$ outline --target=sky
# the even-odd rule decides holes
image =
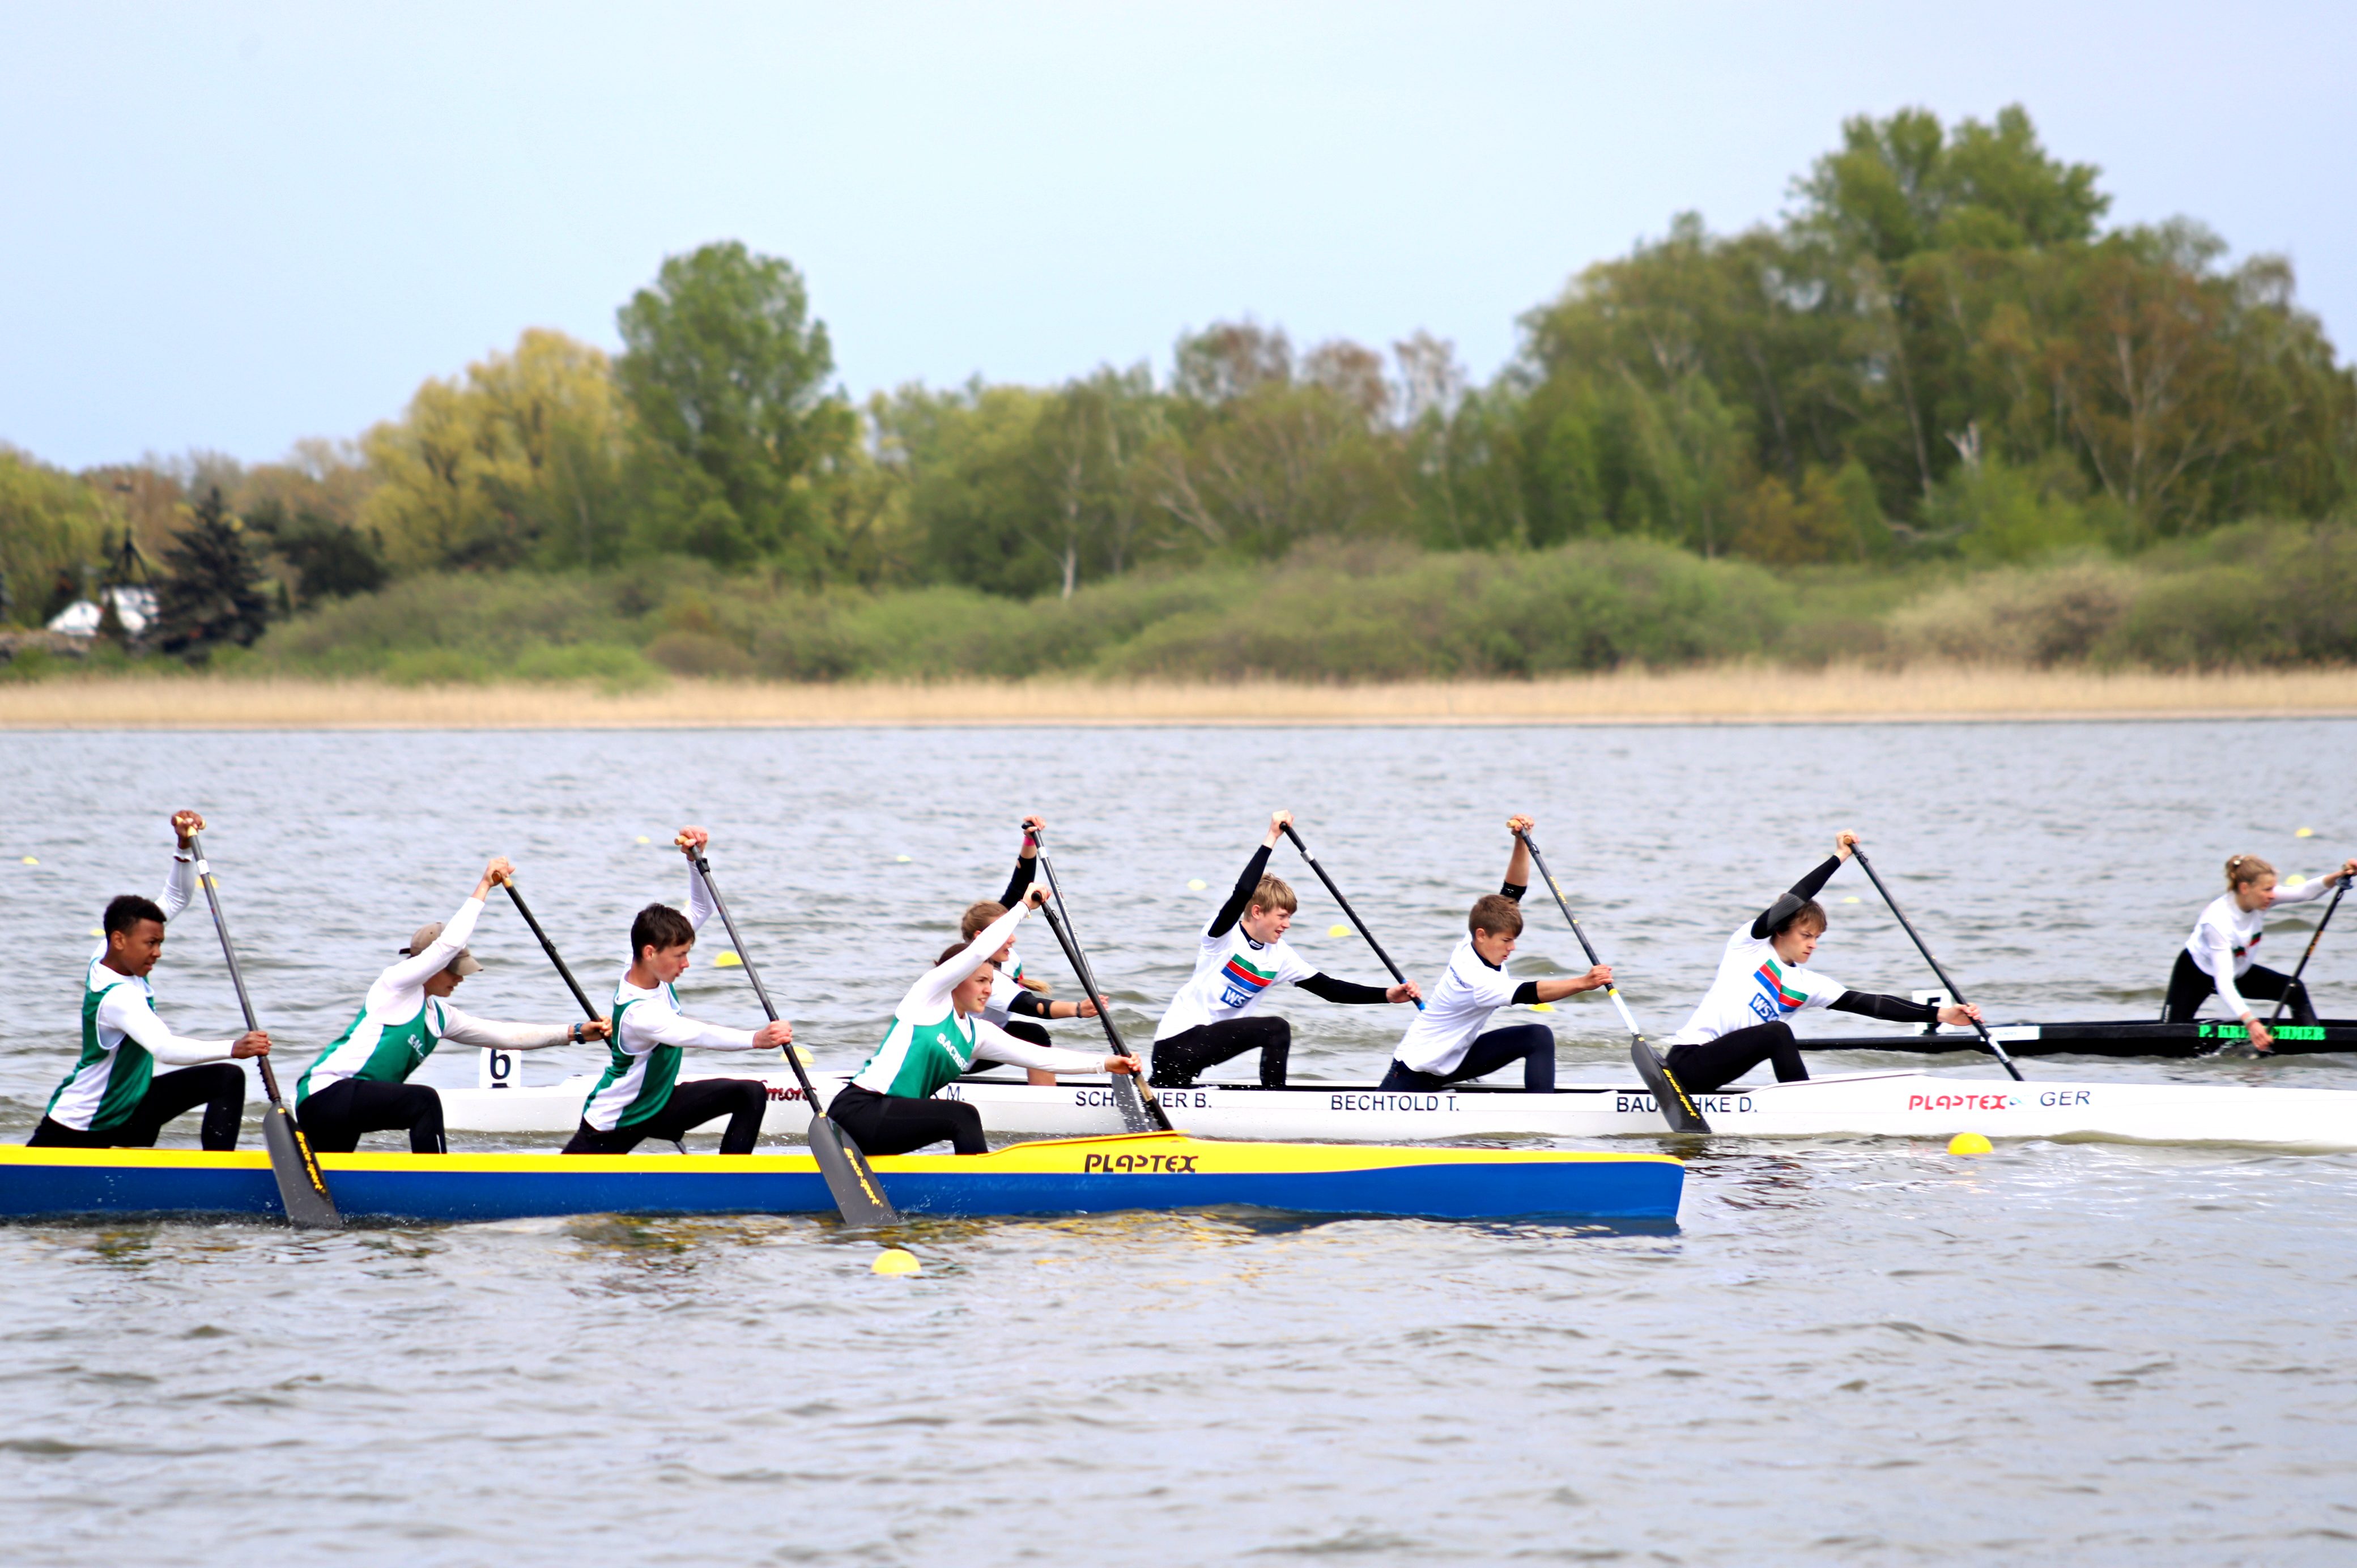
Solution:
[[[1923,105],[1952,120],[2023,102],[2055,155],[2100,166],[2115,222],[2199,217],[2243,253],[2285,252],[2337,344],[2357,344],[2356,7],[2341,5],[1679,5],[1277,3],[744,5],[112,4],[0,0],[0,439],[69,467],[203,449],[268,461],[305,436],[350,437],[400,411],[415,388],[547,326],[614,349],[614,310],[673,253],[734,238],[801,268],[849,393],[983,378],[1043,383],[1141,359],[1165,368],[1180,332],[1249,314],[1307,344],[1339,336],[1382,347],[1421,328],[1452,340],[1477,378],[1516,352],[1516,317],[1691,209],[1723,231],[1773,219],[1846,116]]]

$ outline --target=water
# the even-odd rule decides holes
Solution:
[[[308,1555],[345,1563],[1184,1563],[1336,1555],[1353,1562],[2342,1563],[2357,1539],[2357,1333],[2350,1319],[2357,1159],[2040,1144],[1959,1162],[1932,1145],[1719,1146],[1693,1163],[1679,1234],[1168,1215],[920,1225],[919,1279],[873,1277],[873,1247],[804,1219],[573,1220],[293,1235],[265,1227],[174,1223],[0,1227],[6,1312],[0,1522],[12,1563],[207,1563]],[[1857,728],[0,736],[0,1136],[21,1137],[69,1060],[76,981],[103,898],[161,881],[170,808],[198,805],[263,1018],[294,1057],[331,1038],[413,926],[448,915],[491,852],[514,855],[544,922],[593,986],[611,979],[630,910],[681,886],[669,832],[700,821],[749,945],[823,1064],[854,1060],[969,899],[1000,890],[1024,810],[1043,811],[1082,934],[1141,1033],[1188,967],[1189,935],[1283,803],[1397,959],[1427,980],[1504,865],[1506,811],[1532,811],[1555,869],[1655,1029],[1679,1022],[1731,929],[1854,826],[1964,987],[1997,1016],[2151,1015],[2176,945],[2237,849],[2314,875],[2344,849],[2354,725],[2321,722]],[[1822,968],[1853,985],[1905,992],[1929,980],[1853,870],[1833,884]],[[569,1003],[518,919],[493,907],[459,1002],[491,1016],[564,1018]],[[1292,995],[1297,1077],[1378,1072],[1405,1015]],[[2029,1065],[2030,1075],[2357,1085],[2357,1067],[2318,1058]],[[190,912],[156,978],[183,1029],[229,1033],[235,1009],[200,910]],[[1607,1009],[1584,997],[1557,1010],[1567,1079],[1620,1074]],[[1303,950],[1338,973],[1372,979],[1375,964],[1304,875]],[[741,1024],[757,1016],[740,974],[699,965],[683,990],[691,1010]],[[2330,935],[2310,974],[2328,1015],[2357,1014],[2346,944]],[[1577,947],[1541,907],[1517,967],[1576,967]],[[2295,961],[2315,906],[2274,926],[2275,961]],[[471,1082],[471,1052],[427,1064],[430,1081]],[[1062,979],[1051,945],[1032,940],[1030,966]],[[550,1052],[534,1082],[592,1059]]]

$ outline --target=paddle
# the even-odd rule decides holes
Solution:
[[[1291,823],[1286,822],[1282,831],[1291,841],[1352,925],[1398,983],[1407,984],[1406,977],[1360,920],[1349,902]],[[1424,1011],[1425,1004],[1419,997],[1414,1004],[1419,1011]]]
[[[269,1103],[263,1119],[264,1141],[285,1217],[296,1229],[339,1229],[340,1218],[306,1138],[284,1102],[268,1056],[254,1057]],[[260,1029],[198,834],[189,834],[189,844],[248,1032]]]
[[[1705,1116],[1647,1042],[1616,983],[1607,987],[1607,993],[1618,1009],[1631,1036],[1631,1059],[1673,1131],[1683,1133],[1708,1133],[1711,1130]],[[1602,963],[1548,869],[1538,848],[1526,832],[1518,831],[1515,835],[1528,851],[1541,880],[1544,882],[1592,966]]]
[[[1093,1006],[1114,1053],[1125,1057],[1131,1055],[1120,1036],[1079,943],[1057,915],[1055,905],[1062,903],[1062,897],[1043,838],[1035,830],[1031,834],[1054,903],[1041,905],[1041,910]],[[1114,1074],[1112,1093],[1127,1132],[1134,1133],[1176,1131],[1158,1100],[1145,1093],[1135,1075]]]
[[[808,1143],[845,1224],[873,1226],[898,1223],[899,1217],[857,1144],[828,1117],[798,1053],[790,1046],[782,1052],[799,1081],[811,1111]],[[774,1022],[780,1015],[737,930],[729,909],[713,880],[707,859],[700,851],[691,851],[691,859],[725,924],[733,946],[768,1017]]]
[[[524,919],[587,1016],[593,1021],[602,1017],[522,897],[511,875],[502,883],[519,914]],[[673,1146],[683,1156],[687,1152],[683,1139],[673,1139]]]
[[[2348,887],[2349,879],[2345,877],[2337,886],[2326,911],[2311,937],[2290,980],[2278,998],[2268,1021],[2268,1026],[2271,1032],[2284,1012],[2293,990],[2298,985],[2307,963],[2313,955],[2324,931]]]
[[[1939,961],[1932,952],[1891,897],[1875,871],[1862,848],[1852,843],[1853,855],[1940,981],[1951,1003],[1959,1006],[1965,1005],[1965,1000]],[[1995,1039],[1982,1021],[1974,1018],[1973,1024],[1983,1044],[2016,1081],[2024,1081],[2023,1076],[2010,1058]]]

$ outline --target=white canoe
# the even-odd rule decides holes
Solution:
[[[2011,1081],[2003,1078],[1893,1071],[1745,1086],[1696,1099],[1717,1134],[1759,1138],[1888,1137],[1941,1141],[1965,1131],[2002,1139],[2239,1144],[2314,1151],[2357,1150],[2357,1091],[2180,1083]],[[1384,1143],[1513,1138],[1659,1137],[1666,1131],[1649,1093],[1632,1083],[1570,1084],[1544,1096],[1477,1086],[1430,1093],[1385,1092],[1367,1084],[1299,1083],[1281,1090],[1222,1083],[1159,1091],[1175,1126],[1194,1136],[1225,1139]],[[989,1133],[1005,1136],[1083,1136],[1123,1131],[1107,1080],[1074,1079],[1049,1088],[991,1077],[964,1079],[942,1093],[975,1104]],[[454,1131],[517,1134],[569,1134],[594,1079],[587,1075],[547,1086],[442,1090],[447,1125]],[[771,1085],[766,1133],[800,1137],[807,1129],[808,1109],[790,1072],[752,1073]],[[830,1097],[845,1075],[816,1075],[820,1093]]]

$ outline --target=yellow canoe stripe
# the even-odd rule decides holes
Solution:
[[[1166,1133],[1026,1142],[982,1156],[909,1155],[876,1158],[872,1163],[878,1174],[1053,1175],[1118,1169],[1176,1169],[1183,1175],[1308,1175],[1420,1166],[1501,1166],[1579,1164],[1679,1165],[1683,1162],[1665,1155],[1609,1152],[1217,1142]],[[456,1154],[439,1156],[388,1153],[321,1155],[324,1172],[554,1173],[704,1172],[808,1175],[817,1168],[810,1155],[566,1155],[553,1154]],[[267,1170],[266,1151],[109,1150],[41,1149],[0,1145],[0,1166],[98,1167],[152,1169]]]

